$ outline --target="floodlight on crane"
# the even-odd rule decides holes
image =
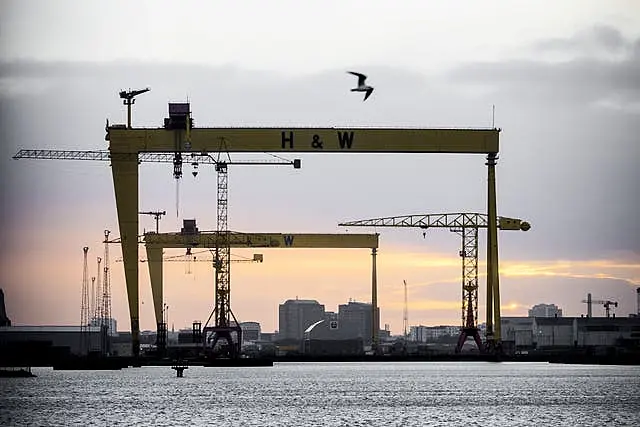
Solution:
[[[137,90],[133,90],[129,89],[128,91],[123,90],[119,92],[119,96],[123,99],[123,104],[127,106],[127,128],[130,129],[131,127],[131,107],[135,102],[135,97],[143,93],[150,91],[149,87]]]

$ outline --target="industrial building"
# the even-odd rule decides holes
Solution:
[[[302,347],[302,353],[311,355],[320,356],[359,355],[364,354],[365,344],[365,339],[358,331],[359,322],[347,322],[344,324],[339,320],[327,320],[323,319],[311,325],[305,330]]]
[[[36,366],[39,361],[48,361],[71,355],[87,355],[90,351],[99,352],[105,344],[104,335],[98,327],[81,328],[80,326],[2,326],[0,330],[0,360],[6,363],[12,360],[32,360]]]
[[[559,307],[554,304],[536,304],[532,308],[528,310],[528,317],[562,317],[562,311]]]
[[[372,327],[373,323],[372,308],[372,304],[353,301],[349,301],[348,304],[340,304],[337,317],[338,322],[341,326],[341,330],[350,338],[358,338],[367,346],[372,345]]]
[[[279,340],[293,340],[298,341],[302,339],[305,331],[309,326],[325,318],[325,307],[315,300],[295,299],[290,299],[279,305]]]
[[[242,338],[243,344],[254,343],[261,339],[261,327],[259,322],[249,321],[240,322],[240,326],[242,330]]]
[[[526,317],[502,317],[503,343],[505,347],[515,352],[528,352],[533,350],[544,351],[557,351],[575,349],[587,349],[594,352],[602,352],[609,348],[615,348],[640,349],[640,317]]]
[[[279,331],[277,335],[278,354],[297,353],[324,355],[360,354],[372,346],[373,311],[372,304],[350,300],[347,304],[340,304],[337,312],[325,311],[325,306],[314,300],[289,299],[279,306]]]
[[[419,325],[417,326],[410,326],[408,340],[414,342],[420,342],[424,343],[437,341],[444,337],[455,337],[457,338],[460,333],[460,326],[427,326]]]

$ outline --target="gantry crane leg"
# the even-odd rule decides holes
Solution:
[[[139,293],[138,270],[138,163],[136,159],[131,160],[129,156],[119,160],[117,155],[113,155],[111,164],[114,186],[123,260],[131,325],[132,343],[132,355],[138,359],[140,353],[139,324]]]
[[[375,355],[379,353],[379,311],[377,303],[377,265],[376,261],[377,257],[377,248],[372,248],[372,320],[371,324],[372,330],[372,351]]]
[[[487,309],[486,332],[487,350],[490,352],[499,352],[501,347],[501,322],[498,259],[498,247],[497,230],[498,226],[496,200],[495,168],[497,157],[497,153],[489,153],[487,157],[488,175],[488,209],[487,213],[488,219],[487,254]]]

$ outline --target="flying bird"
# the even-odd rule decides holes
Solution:
[[[365,84],[365,79],[366,81],[367,76],[363,74],[351,71],[347,72],[358,77],[358,84],[357,88],[354,88],[350,90],[353,92],[366,92],[363,102],[370,96],[374,89],[374,88],[370,86]]]

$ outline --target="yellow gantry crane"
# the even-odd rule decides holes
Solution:
[[[493,324],[494,341],[487,337],[487,341],[483,347],[478,328],[478,228],[489,228],[489,215],[477,213],[446,213],[440,214],[409,215],[359,220],[340,223],[339,226],[350,227],[410,227],[426,229],[433,228],[448,228],[453,232],[462,235],[462,247],[459,253],[462,259],[462,321],[461,332],[455,352],[460,352],[467,337],[473,337],[480,351],[488,350],[493,351],[492,346],[500,345],[500,319],[499,290],[487,285],[487,326],[489,330]],[[497,229],[504,230],[519,230],[526,231],[530,229],[530,224],[519,219],[498,217],[497,224]]]
[[[194,176],[198,164],[215,163],[219,173],[219,190],[226,186],[226,167],[231,162],[219,162],[205,153],[220,151],[221,142],[226,141],[226,153],[273,153],[277,152],[300,153],[408,153],[415,155],[422,153],[486,154],[487,178],[487,214],[489,219],[487,243],[487,261],[488,290],[498,290],[498,263],[496,185],[496,166],[498,157],[500,129],[453,129],[398,128],[292,127],[288,126],[193,128],[189,104],[169,104],[169,116],[161,127],[131,127],[131,112],[134,97],[148,89],[123,91],[119,94],[127,108],[127,123],[110,125],[107,120],[105,140],[108,144],[108,151],[20,150],[13,159],[101,160],[110,162],[117,210],[131,327],[132,354],[137,359],[140,350],[139,329],[139,278],[138,245],[139,163],[149,161],[174,163],[174,176],[181,177],[183,156],[195,159]],[[217,269],[222,290],[228,282],[228,268]],[[224,213],[226,196],[219,193],[219,215]],[[219,248],[218,255],[225,265],[226,248]],[[492,324],[487,323],[487,335],[492,336]],[[373,278],[372,294],[376,295],[376,284]],[[219,225],[225,224],[225,219],[219,218]],[[490,300],[500,300],[496,293]]]

